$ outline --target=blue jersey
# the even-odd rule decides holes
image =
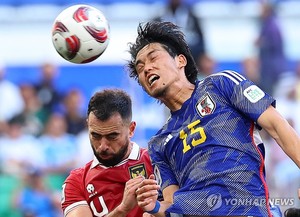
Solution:
[[[259,127],[256,123],[260,115],[271,105],[275,106],[275,100],[260,89],[253,83],[234,71],[222,71],[208,77],[197,83],[191,97],[182,105],[181,109],[173,112],[167,122],[149,142],[149,150],[154,166],[155,175],[162,189],[170,185],[178,185],[179,189],[174,195],[174,203],[166,212],[190,215],[216,216],[220,215],[239,216],[271,216],[268,200],[268,190],[264,173],[264,166],[263,145],[258,132]]]

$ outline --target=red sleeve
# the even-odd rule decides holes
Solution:
[[[72,171],[65,181],[62,188],[62,200],[61,204],[63,212],[64,212],[64,216],[73,209],[78,206],[87,205],[88,205],[84,195],[83,182],[83,175],[84,171],[83,168],[79,168],[81,169],[76,169]]]

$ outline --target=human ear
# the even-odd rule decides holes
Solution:
[[[187,61],[186,57],[182,54],[179,54],[176,58],[177,63],[179,68],[185,67],[187,65]]]
[[[129,137],[132,138],[134,134],[136,126],[136,122],[134,121],[132,121],[129,126]]]

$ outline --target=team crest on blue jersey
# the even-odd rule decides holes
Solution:
[[[216,106],[214,101],[212,99],[208,93],[206,93],[200,100],[196,106],[198,112],[202,117],[213,113],[215,109]]]
[[[131,179],[132,178],[134,178],[140,175],[146,177],[147,177],[145,166],[144,164],[138,164],[140,165],[135,165],[131,167],[129,167],[129,171]]]

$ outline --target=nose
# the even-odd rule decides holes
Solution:
[[[150,72],[151,72],[151,71],[153,68],[153,64],[149,62],[145,62],[144,70],[146,75]]]
[[[107,151],[109,149],[108,142],[105,138],[102,138],[99,142],[99,147],[98,145],[97,151],[102,152]]]

